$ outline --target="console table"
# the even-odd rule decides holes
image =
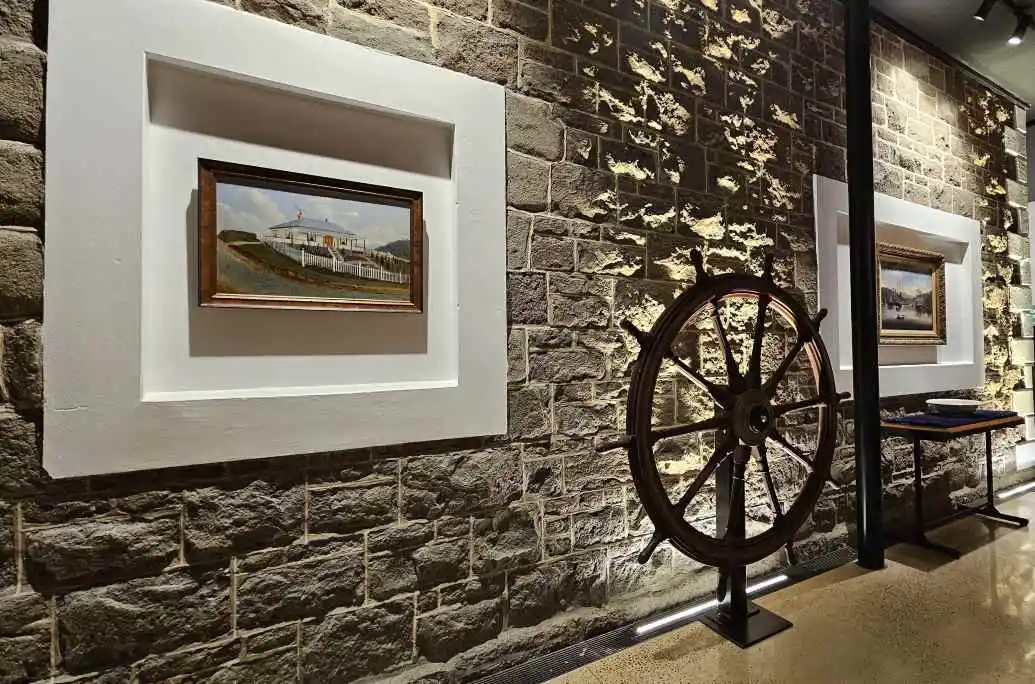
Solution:
[[[884,436],[901,436],[912,440],[914,468],[914,526],[909,541],[916,545],[940,552],[958,559],[962,554],[957,550],[927,539],[923,513],[923,456],[922,441],[944,442],[963,437],[979,434],[985,434],[986,483],[987,487],[986,501],[978,506],[959,506],[956,513],[941,522],[946,522],[969,515],[977,515],[988,520],[1018,527],[1025,527],[1029,523],[1027,519],[1002,513],[994,505],[992,465],[992,433],[996,430],[1023,425],[1026,419],[1016,414],[1003,415],[1004,412],[980,412],[968,421],[963,418],[943,418],[937,421],[942,424],[930,424],[889,421],[883,421],[881,426]],[[907,416],[906,419],[918,420],[918,416]]]

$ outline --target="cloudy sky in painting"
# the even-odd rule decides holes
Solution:
[[[881,286],[895,289],[907,296],[913,296],[918,294],[931,292],[933,288],[932,274],[925,274],[896,269],[883,266],[881,270]]]
[[[306,218],[322,221],[326,219],[367,239],[367,248],[374,248],[393,241],[409,238],[409,210],[402,207],[374,204],[224,183],[217,185],[218,217],[218,231],[233,229],[262,234],[271,226],[296,218],[300,209]]]

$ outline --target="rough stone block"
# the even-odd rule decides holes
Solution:
[[[522,95],[508,92],[506,104],[507,114],[507,148],[552,161],[559,159],[564,152],[564,129],[551,115],[552,110],[548,103]]]
[[[36,10],[40,3],[36,0],[5,0],[0,6],[0,34],[32,42],[36,36],[36,26],[42,26],[42,16],[38,22],[35,15]]]
[[[44,82],[46,57],[43,52],[30,43],[0,38],[0,138],[30,143],[36,142],[40,138],[44,101]]]
[[[645,251],[643,247],[620,245],[602,242],[579,241],[578,246],[578,269],[585,273],[603,274],[630,277],[634,277],[642,275],[644,271]]]
[[[556,423],[556,429],[559,434],[574,437],[589,437],[603,430],[611,429],[616,427],[616,408],[614,404],[609,402],[594,402],[583,404],[559,404],[555,407]]]
[[[330,8],[327,31],[329,35],[390,54],[427,63],[434,63],[434,51],[431,41],[430,33],[410,30],[394,26],[353,11],[347,10],[334,2]]]
[[[435,26],[435,56],[440,66],[473,76],[477,78],[511,86],[517,79],[517,39],[513,36],[480,23],[446,14],[439,14]]]
[[[575,544],[575,549],[587,548],[619,540],[625,536],[625,515],[623,506],[613,505],[605,507],[598,511],[583,513],[574,516],[572,521]]]
[[[317,532],[350,532],[395,521],[398,516],[397,500],[398,490],[396,482],[387,478],[374,476],[344,487],[312,488],[310,492],[310,530]]]
[[[604,564],[600,556],[590,554],[559,562],[541,565],[522,575],[512,576],[509,582],[510,626],[524,627],[536,624],[556,613],[579,605],[601,605],[605,597]]]
[[[14,326],[0,329],[2,336],[0,343],[0,369],[2,373],[0,384],[0,394],[5,387],[8,398],[19,411],[31,411],[41,409],[43,396],[41,324],[35,320],[28,320]]]
[[[43,268],[42,244],[34,231],[5,229],[0,227],[0,319],[6,319],[40,315],[42,310]]]
[[[434,662],[445,662],[457,654],[496,637],[502,629],[502,618],[501,601],[493,599],[481,602],[473,605],[456,608],[447,608],[421,616],[417,620],[416,644],[420,655]]]
[[[507,273],[508,324],[546,324],[548,319],[546,288],[546,273]]]
[[[28,226],[38,226],[42,224],[43,208],[43,156],[40,150],[28,144],[9,141],[0,141],[0,224]]]
[[[50,634],[51,624],[46,599],[38,593],[26,592],[0,596],[0,681],[11,683],[33,681],[46,675],[50,666]]]
[[[57,599],[57,610],[63,667],[68,672],[77,673],[112,665],[132,662],[150,654],[170,651],[183,645],[207,641],[229,632],[231,626],[228,572],[175,573],[73,592]]]
[[[315,31],[323,32],[326,24],[326,3],[319,3],[312,0],[241,0],[240,8],[280,22]]]
[[[551,41],[554,46],[571,52],[594,61],[603,63],[615,69],[618,64],[618,23],[615,18],[604,15],[577,4],[560,2],[553,5],[551,22],[555,29],[552,34]],[[560,27],[570,27],[567,31]]]
[[[561,348],[529,352],[529,378],[534,381],[555,382],[568,382],[587,379],[598,380],[604,377],[606,370],[605,356],[597,350],[572,348]]]
[[[527,377],[527,336],[524,329],[514,328],[508,334],[508,382],[511,383],[523,382]]]
[[[289,543],[302,535],[305,493],[301,486],[282,488],[260,480],[237,489],[211,487],[185,492],[184,499],[186,517],[184,533],[189,557],[211,557],[244,551],[265,546],[275,546]]]
[[[550,324],[576,328],[595,327],[607,327],[610,322],[610,300],[612,295],[613,283],[609,278],[588,278],[580,274],[551,274],[549,286],[550,294]]]
[[[402,480],[402,502],[404,515],[411,519],[433,519],[448,515],[464,514],[476,510],[501,508],[521,496],[521,474],[519,458],[516,449],[502,448],[411,458],[403,465]]]
[[[404,593],[412,593],[416,589],[417,579],[413,561],[409,553],[386,553],[381,555],[371,556],[367,562],[367,575],[368,579],[367,590],[370,597],[375,600],[383,600]]]
[[[538,516],[538,506],[516,505],[497,512],[492,517],[474,521],[474,540],[472,558],[472,569],[476,574],[485,575],[511,569],[532,563],[540,558],[540,550]]]
[[[559,456],[543,459],[527,460],[523,461],[524,477],[524,488],[525,494],[530,496],[553,497],[561,495],[563,491],[562,475],[563,471],[563,461]]]
[[[241,644],[239,640],[231,638],[221,640],[213,644],[206,644],[172,653],[150,656],[135,665],[139,684],[157,684],[163,682],[175,681],[181,677],[192,675],[219,667],[222,664],[237,658],[241,651]],[[211,682],[210,678],[205,678],[205,682]]]
[[[335,608],[362,604],[364,600],[364,573],[362,548],[357,547],[348,552],[266,569],[245,575],[238,581],[237,596],[238,626],[245,628],[263,627],[285,621],[325,614]]]
[[[546,209],[547,195],[549,189],[550,165],[543,161],[524,155],[508,152],[507,157],[507,201],[509,206],[528,211],[542,211]]]
[[[0,406],[0,492],[13,495],[28,495],[38,490],[50,479],[43,469],[35,425],[8,408]]]
[[[466,539],[447,539],[437,541],[422,547],[414,552],[413,559],[416,575],[417,587],[422,590],[429,589],[444,583],[456,581],[468,576],[470,563],[470,541]]]
[[[405,522],[368,533],[367,540],[368,553],[375,554],[385,551],[399,552],[403,550],[416,548],[430,541],[434,537],[435,531],[432,523],[424,523]]]
[[[542,439],[549,437],[551,432],[550,399],[549,387],[544,385],[530,385],[517,389],[513,389],[508,392],[508,439],[514,440],[531,441]]]
[[[569,271],[574,269],[575,263],[575,243],[571,239],[542,236],[536,236],[532,238],[531,249],[531,268],[541,270],[554,270]]]
[[[493,0],[493,17],[492,22],[494,26],[515,31],[537,41],[542,41],[547,38],[549,31],[549,17],[545,12],[515,0]]]
[[[298,658],[295,650],[289,650],[256,658],[244,658],[231,662],[226,666],[205,675],[203,681],[207,684],[236,684],[247,681],[251,684],[275,684],[291,681],[296,677],[298,668]],[[141,679],[141,684],[146,684],[145,680]]]
[[[417,32],[427,33],[430,29],[430,17],[427,7],[411,0],[337,0],[338,4],[347,9],[364,13],[398,27],[404,28]]]
[[[160,571],[177,558],[180,546],[179,519],[164,518],[150,521],[130,521],[106,520],[32,530],[25,533],[26,569],[32,581],[45,585],[62,584],[102,577],[109,582],[114,578],[137,576]]]
[[[552,209],[567,217],[582,218],[598,222],[604,221],[613,216],[613,195],[615,187],[614,177],[610,174],[567,162],[560,162],[554,165],[551,180]]]
[[[512,210],[508,210],[507,215],[507,268],[511,270],[522,270],[528,268],[529,262],[529,249],[532,218],[530,214]]]
[[[304,624],[302,630],[302,667],[303,681],[322,682],[343,682],[355,680],[367,675],[377,674],[411,660],[413,656],[414,609],[412,597],[364,607],[353,611],[331,613],[318,622]]]

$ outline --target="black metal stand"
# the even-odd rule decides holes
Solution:
[[[720,570],[719,606],[700,620],[715,632],[743,648],[762,641],[792,626],[789,621],[749,601],[746,590],[746,570],[742,565],[728,570]],[[745,534],[744,479],[744,464],[728,458],[717,470],[716,483],[717,529],[726,529],[726,538],[743,539]]]
[[[998,510],[994,503],[994,496],[992,466],[992,443],[991,431],[985,433],[986,459],[986,502],[982,506],[976,507],[959,506],[960,511],[976,515],[988,521],[1001,523],[1018,527],[1026,527],[1029,523],[1028,519],[1003,513]]]
[[[914,477],[914,526],[910,534],[909,543],[948,555],[954,558],[959,558],[962,554],[955,549],[929,540],[926,535],[923,513],[923,456],[920,438],[914,435],[913,442]]]

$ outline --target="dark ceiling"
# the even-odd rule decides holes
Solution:
[[[1004,0],[998,1],[985,22],[974,21],[973,14],[980,4],[981,0],[870,0],[873,7],[926,40],[965,63],[979,73],[1030,104],[1035,104],[1035,25],[1030,28],[1024,42],[1018,46],[1009,46],[1006,41],[1015,30],[1017,23],[1015,16]],[[1013,0],[1014,4],[1035,14],[1035,0]],[[1028,109],[1028,126],[1035,125],[1035,107]]]

